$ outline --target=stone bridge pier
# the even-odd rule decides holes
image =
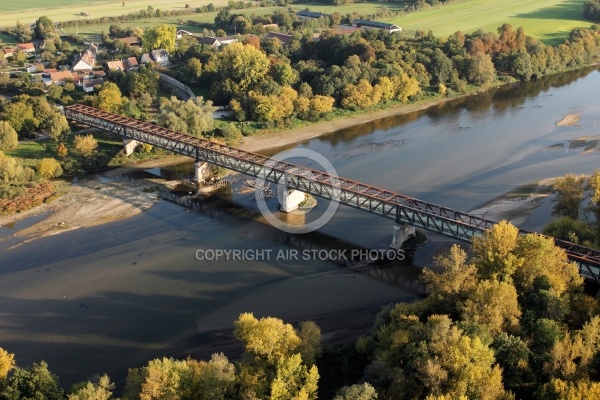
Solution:
[[[288,179],[286,174],[280,182],[277,187],[277,194],[280,206],[280,210],[286,213],[288,213],[298,209],[300,203],[302,203],[305,199],[305,193],[294,189],[287,189],[287,185]]]
[[[197,184],[205,180],[209,177],[210,171],[209,164],[205,162],[200,161],[196,161],[194,165],[194,182]]]
[[[400,249],[403,243],[407,240],[412,237],[416,235],[415,227],[407,224],[401,223],[395,223],[393,229],[393,233],[392,242],[390,245],[391,248],[396,249]]]
[[[123,143],[124,149],[126,156],[128,156],[132,154],[135,150],[135,149],[140,143],[139,141],[132,139],[131,139],[124,137],[123,139]]]

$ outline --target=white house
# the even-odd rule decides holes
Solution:
[[[94,68],[97,55],[98,51],[98,47],[92,43],[82,54],[80,54],[73,64],[72,69],[73,72],[91,72]]]
[[[148,53],[143,54],[141,59],[141,63],[155,63],[161,66],[166,66],[170,65],[168,53],[163,49],[157,49],[159,50],[154,50]]]

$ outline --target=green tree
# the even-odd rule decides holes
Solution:
[[[70,128],[69,124],[67,120],[61,113],[57,112],[53,112],[46,120],[46,130],[50,138],[57,142],[63,140],[68,136],[70,132]]]
[[[592,21],[599,22],[600,20],[600,0],[587,0],[583,5],[583,17]]]
[[[4,113],[3,117],[13,128],[18,133],[35,130],[39,125],[39,121],[34,116],[34,112],[31,106],[23,102],[13,102],[6,105],[4,109]]]
[[[17,133],[13,128],[9,122],[5,121],[0,121],[0,150],[5,151],[14,149],[18,144],[18,137]]]
[[[46,39],[49,35],[55,32],[55,27],[53,22],[49,18],[45,16],[41,16],[35,23],[34,32],[37,39],[42,40]]]
[[[84,382],[80,384],[75,384],[71,394],[68,395],[68,400],[109,400],[112,396],[115,386],[110,380],[110,378],[105,374],[100,377],[97,383],[88,382]]]
[[[143,381],[139,395],[140,400],[168,399],[175,400],[181,399],[180,386],[181,380],[187,369],[187,365],[185,361],[180,361],[164,357],[166,358],[152,360],[142,370]]]
[[[17,40],[22,43],[30,42],[32,40],[33,36],[33,32],[29,25],[21,23],[18,19],[16,25],[15,35]]]
[[[576,220],[578,219],[580,206],[584,196],[585,177],[582,175],[568,174],[561,178],[558,178],[554,184],[552,189],[556,196],[555,205],[552,211],[552,214],[558,216],[566,216]]]
[[[182,81],[188,82],[192,84],[196,84],[201,76],[202,74],[202,64],[200,60],[193,57],[186,60],[183,66],[180,71]]]
[[[600,242],[600,169],[595,169],[593,173],[588,180],[588,185],[587,185],[591,192],[590,199],[590,205],[588,209],[592,211],[594,214],[595,219],[594,223],[596,232],[596,242]]]
[[[367,382],[366,382],[362,384],[357,384],[350,386],[345,386],[340,389],[337,393],[333,400],[377,400],[377,392],[374,387]]]
[[[186,100],[188,101],[179,100],[173,96],[169,99],[165,98],[160,98],[160,112],[157,118],[159,124],[173,130],[199,137],[213,129],[213,112],[216,110],[211,101],[204,101],[202,97]]]
[[[24,369],[16,368],[10,376],[1,384],[0,397],[1,400],[16,400],[31,399],[60,400],[64,399],[63,391],[59,386],[58,381],[58,377],[50,372],[46,363],[42,360],[39,364],[35,363],[30,367]]]
[[[487,86],[494,82],[496,78],[496,71],[490,55],[481,53],[475,53],[469,61],[467,69],[467,79],[471,82],[483,86]]]
[[[485,326],[492,334],[496,334],[502,331],[516,332],[519,326],[519,319],[521,315],[515,288],[512,284],[491,280],[485,280],[479,282],[471,291],[468,295],[468,298],[458,306],[462,314],[462,320],[466,322]]]
[[[173,53],[175,49],[176,33],[176,27],[173,25],[161,25],[147,29],[144,33],[142,42],[143,46],[143,50],[147,52],[156,49],[163,49],[167,51],[167,53]]]
[[[182,400],[218,400],[227,398],[231,398],[236,381],[235,367],[223,353],[212,354],[210,361],[196,361],[188,358],[186,362],[188,369],[182,374],[181,381],[181,389],[180,391]]]

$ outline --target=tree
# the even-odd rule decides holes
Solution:
[[[300,342],[297,350],[301,355],[304,362],[308,365],[314,365],[320,356],[322,351],[320,342],[321,338],[321,331],[318,325],[312,321],[304,321],[300,323],[300,328],[298,335]]]
[[[4,120],[8,121],[15,131],[19,133],[26,131],[32,131],[39,126],[39,121],[34,116],[34,112],[31,106],[25,103],[26,102],[13,102],[6,105],[4,109]]]
[[[439,274],[427,268],[423,269],[420,280],[425,284],[425,288],[430,298],[438,312],[453,314],[456,310],[456,306],[462,302],[466,297],[467,293],[474,291],[478,282],[477,269],[473,264],[467,263],[467,253],[457,245],[453,245],[449,251],[445,254],[434,257],[434,265],[439,272]]]
[[[518,228],[503,220],[484,233],[484,237],[472,238],[474,258],[480,275],[485,279],[494,279],[504,281],[511,281],[512,275],[519,266],[523,264],[523,260],[516,257],[513,252],[517,248]]]
[[[213,125],[213,113],[216,109],[212,105],[211,101],[204,101],[202,97],[199,97],[185,101],[179,100],[173,96],[169,99],[165,98],[160,98],[160,112],[157,118],[159,124],[179,132],[189,134],[198,137],[212,129]]]
[[[490,55],[481,53],[475,53],[469,61],[467,69],[467,78],[469,81],[478,85],[486,86],[492,83],[496,78],[496,71]]]
[[[180,383],[183,375],[187,369],[186,361],[180,361],[164,357],[166,358],[151,360],[148,364],[142,371],[143,381],[139,395],[140,400],[169,399],[177,400],[181,398],[180,393]]]
[[[588,209],[594,213],[595,219],[596,237],[596,241],[600,241],[600,169],[595,169],[593,173],[588,180],[588,187],[591,191],[590,202],[591,203]]]
[[[274,363],[283,358],[292,355],[300,344],[300,340],[291,324],[285,324],[282,320],[270,317],[266,317],[258,319],[254,317],[252,313],[243,313],[234,324],[234,333],[235,337],[242,341],[246,352],[251,354],[255,357],[262,359],[270,363]]]
[[[55,31],[54,23],[49,18],[45,16],[41,16],[35,23],[34,32],[37,39],[42,40],[47,39],[48,35],[54,33]]]
[[[433,80],[432,84],[445,83],[450,79],[453,68],[452,61],[445,55],[441,49],[436,48],[433,53],[431,57],[431,73]]]
[[[227,46],[218,54],[214,70],[216,71],[217,78],[213,85],[218,85],[219,91],[229,100],[235,93],[246,92],[252,89],[265,78],[269,70],[270,61],[263,52],[251,46],[246,46],[238,42]]]
[[[8,353],[5,349],[0,348],[0,383],[7,377],[9,371],[13,369],[15,366],[14,358],[14,354]]]
[[[492,334],[496,334],[502,331],[516,331],[519,325],[519,319],[521,315],[521,311],[518,304],[517,293],[513,285],[505,282],[485,280],[479,282],[470,292],[467,299],[457,306],[462,314],[462,320],[466,322],[485,326]]]
[[[77,154],[83,156],[87,156],[91,155],[98,146],[97,140],[90,134],[88,135],[75,135],[73,147],[73,151]]]
[[[186,360],[187,370],[182,374],[181,378],[180,391],[182,400],[217,400],[229,398],[233,391],[236,380],[235,369],[234,365],[230,362],[224,354],[220,353],[212,354],[210,361],[196,361],[189,358]]]
[[[125,81],[127,91],[133,98],[141,98],[145,93],[149,94],[153,97],[157,96],[158,92],[158,73],[153,68],[144,66],[136,73],[126,74]]]
[[[584,196],[585,177],[582,175],[568,174],[561,178],[558,178],[554,184],[552,189],[556,196],[555,205],[552,211],[552,214],[558,216],[566,216],[571,218],[577,220],[579,216],[579,208]]]
[[[8,379],[1,385],[0,396],[0,400],[40,399],[49,400],[64,400],[63,391],[58,384],[58,377],[50,372],[46,363],[42,360],[39,364],[35,363],[30,367],[24,369],[16,368]]]
[[[57,177],[61,175],[63,171],[59,162],[53,158],[44,158],[37,163],[36,168],[39,174],[47,178],[53,177]]]
[[[10,124],[9,122],[5,121],[0,121],[0,150],[5,151],[14,149],[18,144],[18,137],[17,133]]]
[[[112,396],[115,386],[110,380],[111,379],[105,374],[99,378],[97,383],[87,382],[74,385],[75,389],[67,396],[68,400],[109,400]]]
[[[68,154],[68,149],[65,143],[64,142],[60,142],[57,146],[56,148],[56,152],[58,156],[64,159]]]
[[[192,84],[195,84],[202,75],[202,64],[200,60],[193,57],[186,60],[183,66],[180,71],[182,80],[183,80]]]
[[[319,376],[316,365],[309,368],[302,363],[302,358],[300,354],[293,354],[278,363],[275,377],[271,384],[269,400],[305,399],[310,400],[318,398],[316,395]]]
[[[101,85],[97,95],[93,100],[94,106],[102,110],[113,113],[119,113],[124,105],[124,100],[120,90],[116,84],[111,82],[106,82]]]
[[[24,43],[29,42],[32,40],[33,36],[33,32],[29,25],[24,24],[17,20],[16,25],[16,30],[15,32],[16,38],[19,42]]]
[[[345,386],[340,389],[337,393],[333,400],[377,400],[377,392],[373,386],[366,382],[362,384],[357,384],[350,386]]]
[[[173,25],[159,25],[159,26],[147,29],[144,33],[142,42],[144,51],[146,52],[158,49],[164,49],[167,53],[171,53],[175,50],[176,32],[176,27]]]
[[[51,139],[55,141],[60,141],[65,139],[70,132],[70,127],[68,122],[66,118],[61,113],[57,112],[53,112],[46,120],[46,130]]]
[[[583,5],[583,14],[584,18],[597,22],[600,21],[600,0],[587,0]]]

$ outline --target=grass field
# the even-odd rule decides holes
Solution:
[[[584,20],[582,14],[584,0],[503,0],[499,1],[481,0],[467,0],[421,11],[386,21],[402,26],[404,30],[411,31],[418,30],[433,31],[435,36],[446,36],[460,30],[465,33],[469,33],[481,28],[491,32],[496,32],[498,27],[505,22],[510,23],[515,29],[521,25],[527,34],[538,38],[547,44],[555,45],[564,41],[568,36],[569,31],[578,27],[590,27],[592,23]]]
[[[48,0],[44,1],[24,0],[0,0],[0,28],[15,26],[17,20],[28,23],[34,22],[41,16],[47,16],[55,22],[85,18],[80,16],[80,12],[88,12],[92,18],[104,16],[117,16],[144,9],[150,6],[161,9],[183,9],[187,3],[194,7],[212,2],[216,6],[222,6],[227,4],[227,0],[129,0],[125,0],[125,7],[122,0],[106,0],[102,1],[86,0],[77,1],[73,0]]]
[[[582,19],[582,6],[585,0],[504,0],[500,1],[486,0],[465,0],[434,8],[430,8],[384,21],[398,24],[408,33],[418,30],[431,31],[437,36],[446,36],[459,30],[469,33],[481,28],[490,31],[496,31],[499,26],[506,22],[516,27],[522,26],[527,34],[539,38],[547,44],[557,45],[566,39],[570,30],[579,27],[589,27],[591,23]],[[14,26],[17,19],[23,22],[32,22],[42,15],[46,15],[56,22],[84,18],[79,15],[82,11],[88,12],[92,17],[109,16],[116,16],[146,8],[150,5],[155,8],[166,9],[184,8],[187,3],[194,7],[211,2],[218,6],[226,5],[227,0],[205,0],[201,2],[190,0],[125,0],[125,8],[122,0],[107,0],[103,1],[85,0],[46,0],[47,8],[30,9],[41,3],[30,0],[0,0],[0,27]],[[378,8],[386,7],[394,12],[402,7],[397,3],[368,2],[334,6],[316,2],[295,4],[290,7],[297,11],[307,8],[311,10],[326,13],[338,12],[343,15],[356,11],[361,14],[374,14]],[[177,19],[211,23],[217,13],[193,14],[178,17],[156,18],[132,21],[121,24],[123,26],[137,26],[147,28],[166,23],[176,25],[180,28],[198,33],[202,29],[184,24],[178,24]],[[85,36],[93,36],[103,31],[107,32],[110,24],[73,27],[67,31]],[[234,10],[233,13],[256,14],[272,13],[277,10],[288,9],[281,7],[269,7]]]

